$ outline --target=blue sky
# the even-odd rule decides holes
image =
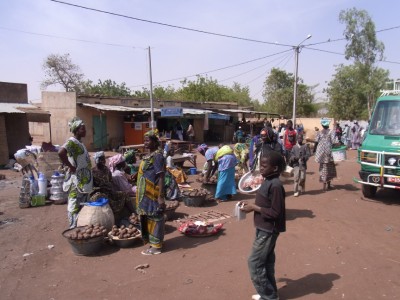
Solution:
[[[250,96],[255,99],[262,100],[263,82],[273,67],[294,73],[294,51],[281,52],[292,48],[279,44],[296,45],[306,38],[309,33],[313,35],[304,45],[343,38],[344,25],[339,22],[338,17],[341,10],[354,7],[367,10],[375,23],[377,30],[399,26],[398,16],[400,1],[312,0],[297,1],[291,0],[240,0],[159,0],[131,1],[121,0],[65,0],[65,2],[141,19],[215,33],[260,41],[268,43],[253,42],[184,30],[106,14],[45,0],[1,0],[0,5],[0,81],[28,83],[28,98],[32,101],[39,101],[41,97],[40,83],[44,79],[43,62],[48,55],[70,53],[73,62],[80,67],[86,78],[94,81],[111,79],[119,83],[125,82],[131,89],[140,90],[143,86],[149,88],[149,63],[147,47],[151,46],[153,85],[180,87],[180,80],[186,77],[190,80],[196,80],[192,75],[201,74],[206,75],[229,87],[235,82],[250,88]],[[323,99],[322,90],[332,78],[337,64],[348,63],[342,55],[303,48],[299,57],[299,76],[308,85],[317,85],[317,100]],[[380,62],[379,66],[390,71],[390,77],[400,78],[400,27],[377,34],[378,39],[385,44],[385,59],[396,63]],[[345,41],[340,41],[311,46],[320,50],[344,53]],[[47,90],[62,91],[61,87],[53,86]]]

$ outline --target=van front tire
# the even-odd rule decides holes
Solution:
[[[375,197],[377,191],[377,187],[376,186],[366,185],[362,185],[362,190],[363,196],[367,198],[371,198]]]

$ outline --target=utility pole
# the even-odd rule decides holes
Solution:
[[[296,46],[292,47],[295,52],[295,63],[294,82],[293,102],[293,111],[292,120],[294,128],[296,127],[296,103],[297,99],[298,79],[298,57],[300,52],[301,46],[302,43],[307,40],[311,38],[312,36],[310,33],[303,41]]]
[[[150,89],[150,99],[151,117],[151,122],[150,126],[153,131],[154,128],[154,115],[153,98],[153,93],[152,78],[152,74],[151,57],[151,50],[149,45],[148,49],[149,65]]]

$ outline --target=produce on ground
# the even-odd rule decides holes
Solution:
[[[94,224],[96,225],[91,224],[93,225],[88,225],[82,228],[77,228],[68,234],[67,237],[72,240],[83,240],[101,236],[105,236],[107,232],[107,229],[103,226],[99,224]]]
[[[124,224],[119,227],[115,225],[113,226],[111,231],[110,234],[111,235],[113,239],[127,239],[139,236],[141,235],[140,229],[139,231],[135,226],[131,224],[127,228]]]
[[[199,221],[195,221],[195,222],[190,221],[185,223],[184,223],[179,226],[179,231],[184,234],[189,235],[210,235],[218,233],[221,229],[222,229],[223,225],[222,223],[218,224],[214,224],[206,222]]]

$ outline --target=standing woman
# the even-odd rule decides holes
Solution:
[[[222,202],[231,199],[232,195],[236,194],[235,171],[235,167],[237,164],[237,160],[230,146],[226,145],[218,150],[215,156],[215,160],[218,161],[218,177],[215,198],[217,202]]]
[[[165,199],[164,181],[165,173],[165,160],[161,149],[157,130],[151,130],[144,135],[144,145],[151,153],[143,157],[138,169],[137,185],[136,202],[137,212],[140,216],[142,235],[143,240],[145,244],[149,243],[151,247],[141,252],[144,255],[153,255],[161,253],[164,240],[164,227],[165,223],[164,216],[165,206],[166,208]]]
[[[58,154],[63,164],[68,167],[68,169],[63,187],[64,191],[68,191],[68,207],[67,209],[70,228],[76,227],[78,214],[81,208],[80,204],[88,200],[93,187],[93,181],[90,158],[87,150],[83,143],[81,143],[81,138],[86,137],[86,129],[82,120],[75,116],[68,124],[74,136],[69,138],[63,146],[59,150]]]
[[[326,118],[321,118],[321,124],[323,128],[317,136],[317,140],[318,144],[315,155],[315,161],[320,164],[319,169],[320,176],[320,180],[323,184],[323,189],[324,193],[327,189],[331,189],[331,180],[337,176],[336,168],[333,160],[332,151],[332,146],[335,140],[335,131],[329,129],[330,120]]]

